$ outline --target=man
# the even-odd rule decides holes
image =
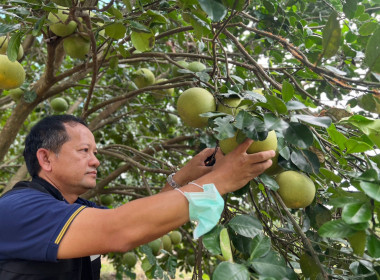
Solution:
[[[96,186],[97,168],[100,164],[96,157],[97,149],[94,137],[83,121],[71,115],[57,115],[44,118],[34,126],[25,141],[24,156],[28,170],[32,177],[32,182],[20,182],[0,199],[0,279],[99,279],[99,271],[89,257],[110,252],[124,252],[151,241],[188,222],[191,201],[187,196],[203,190],[197,186],[211,184],[220,195],[237,190],[270,167],[275,151],[268,151],[250,155],[245,152],[253,140],[247,140],[226,156],[218,152],[214,166],[206,166],[205,160],[213,153],[213,149],[205,149],[193,158],[173,176],[173,180],[181,187],[176,192],[168,183],[159,194],[135,200],[115,209],[100,209],[93,203],[78,197]]]

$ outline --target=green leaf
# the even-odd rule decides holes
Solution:
[[[340,176],[335,174],[334,172],[329,170],[325,168],[320,168],[320,170],[319,170],[322,175],[327,179],[331,181],[336,183],[340,183],[342,180],[342,178]]]
[[[319,235],[323,237],[336,238],[344,238],[354,233],[356,231],[353,229],[346,223],[343,220],[339,219],[340,220],[336,220],[330,221],[324,224],[320,227],[318,231]]]
[[[281,114],[287,114],[288,111],[286,105],[283,100],[275,96],[271,95],[266,95],[267,103],[273,107],[275,111],[276,111]]]
[[[250,264],[253,268],[260,276],[271,277],[278,279],[284,279],[285,277],[290,280],[297,279],[297,277],[293,270],[286,266],[285,259],[284,261],[283,257],[276,252],[271,251],[263,257],[250,260]]]
[[[364,193],[373,199],[379,202],[380,202],[380,182],[374,183],[364,181],[360,181],[360,186]]]
[[[210,18],[211,20],[215,22],[220,21],[225,17],[227,13],[227,9],[225,8],[223,4],[218,1],[212,0],[199,0],[199,3],[201,7],[207,14]]]
[[[219,117],[214,120],[216,127],[214,127],[214,130],[217,132],[216,137],[219,140],[221,140],[229,138],[234,137],[236,133],[236,127],[231,124],[232,116],[229,116],[225,117]]]
[[[243,236],[252,238],[254,237],[262,231],[262,226],[259,220],[256,218],[252,216],[248,215],[237,215],[229,221],[228,226],[232,228],[235,232]]]
[[[282,131],[288,128],[289,126],[290,125],[281,118],[276,117],[275,115],[271,113],[268,113],[264,115],[264,120],[265,126],[267,130],[273,130]]]
[[[153,33],[149,33],[132,31],[131,38],[132,43],[135,48],[139,51],[143,52],[151,50],[154,47],[155,43],[155,37]]]
[[[19,49],[21,42],[22,37],[24,34],[20,32],[16,32],[10,39],[8,45],[7,51],[7,55],[10,61],[16,61],[17,59]]]
[[[151,30],[147,27],[145,25],[141,24],[138,22],[134,21],[130,21],[130,23],[132,30],[137,31],[135,32],[140,32],[151,33]]]
[[[346,2],[343,6],[343,12],[345,13],[346,17],[350,19],[354,18],[357,7],[357,0],[346,0]]]
[[[358,128],[364,133],[379,147],[380,147],[380,119],[370,119],[360,115],[355,115],[349,118],[344,118],[339,122],[350,124]]]
[[[308,107],[304,104],[298,101],[295,101],[293,100],[286,103],[287,108],[289,111],[294,110],[298,110],[307,108]]]
[[[300,121],[308,123],[312,125],[321,126],[319,127],[329,128],[332,123],[332,121],[330,117],[315,117],[310,115],[296,114],[296,115],[292,116],[296,118]]]
[[[310,220],[310,222],[311,226],[317,230],[324,224],[329,221],[331,220],[332,216],[331,212],[328,208],[323,205],[319,203],[314,204],[316,205],[310,205],[310,206],[306,208],[306,213]]]
[[[331,124],[331,125],[327,130],[328,133],[332,142],[337,145],[342,151],[345,147],[345,143],[347,140],[347,139],[341,132],[337,131],[334,125],[335,124]]]
[[[105,31],[106,35],[114,39],[118,40],[124,38],[126,31],[126,27],[121,23],[117,23],[117,22],[106,26],[105,29]]]
[[[270,251],[271,247],[271,239],[263,234],[257,234],[253,239],[251,245],[250,256],[249,260],[252,260],[256,258],[259,258],[265,255]]]
[[[352,139],[348,139],[345,143],[345,147],[347,148],[346,153],[348,154],[366,152],[364,151],[372,150],[372,146],[371,146],[364,142],[359,141]]]
[[[267,0],[263,0],[262,2],[264,6],[268,12],[269,13],[271,14],[275,12],[275,7],[272,2]]]
[[[328,20],[325,26],[322,31],[322,37],[323,55],[325,58],[329,58],[335,55],[339,49],[341,36],[341,31],[340,24],[337,18],[337,12],[333,11],[330,15]]]
[[[367,36],[371,35],[378,27],[380,25],[376,22],[373,22],[371,21],[364,24],[360,27],[358,31],[361,36]]]
[[[220,244],[219,240],[220,232],[223,228],[224,227],[220,225],[216,225],[212,230],[203,236],[202,241],[203,245],[210,253],[214,255],[218,255],[221,254]]]
[[[160,12],[152,10],[149,10],[145,13],[148,15],[152,17],[153,18],[152,22],[161,23],[165,24],[166,23],[168,22],[167,18],[160,13]]]
[[[32,35],[36,37],[37,37],[41,30],[45,21],[46,17],[46,15],[43,16],[37,20],[33,27]]]
[[[368,253],[371,257],[376,258],[380,258],[380,240],[376,235],[372,234],[371,235],[367,237],[367,247]]]
[[[270,176],[264,173],[260,175],[259,178],[265,186],[274,191],[278,190],[279,188],[279,186],[273,177]]]
[[[287,142],[301,148],[307,148],[311,146],[313,142],[313,135],[309,128],[305,125],[300,123],[294,122],[290,122],[288,128],[283,131],[284,136]]]
[[[319,173],[320,163],[318,157],[312,152],[308,150],[296,150],[291,153],[291,161],[302,171],[308,173],[315,173],[315,174]]]
[[[286,81],[284,81],[282,85],[282,94],[284,102],[287,102],[291,100],[294,94],[294,88],[292,84]]]
[[[342,214],[342,218],[345,223],[350,224],[364,223],[368,222],[371,218],[371,209],[369,203],[350,203],[352,204],[347,204],[343,207]]]
[[[250,276],[248,269],[243,265],[235,263],[227,262],[221,262],[215,269],[213,273],[212,278],[214,280],[223,280],[227,279],[232,280],[249,280]]]
[[[365,57],[364,61],[369,67],[371,71],[380,73],[380,44],[378,43],[380,40],[380,28],[377,28],[375,32],[373,34],[368,41],[365,52]]]
[[[21,26],[21,24],[17,24],[13,25],[12,23],[12,25],[4,24],[2,21],[2,24],[0,26],[0,36],[6,35],[8,33],[12,32],[16,30],[19,30]]]

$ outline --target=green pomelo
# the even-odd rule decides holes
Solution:
[[[141,88],[149,86],[154,84],[155,82],[155,77],[152,71],[146,68],[139,68],[133,75],[133,81],[139,89],[140,88]]]
[[[67,110],[68,109],[68,105],[67,101],[64,98],[58,97],[51,100],[50,104],[52,109],[57,112],[63,112]]]
[[[64,37],[70,35],[74,33],[77,27],[77,23],[76,22],[72,20],[67,23],[66,22],[69,16],[69,9],[66,8],[58,5],[58,9],[57,13],[54,13],[50,12],[48,16],[48,19],[50,23],[49,26],[51,31],[58,36]]]
[[[9,93],[8,93],[11,98],[15,101],[19,101],[23,95],[24,91],[20,88],[15,88],[17,89],[13,89],[9,90]]]
[[[157,239],[152,241],[148,243],[148,245],[152,250],[153,255],[157,256],[160,252],[160,251],[163,247],[163,244],[161,238],[159,238]]]
[[[137,262],[137,257],[135,253],[130,251],[123,254],[122,262],[123,264],[128,266],[128,268],[131,268],[135,266]]]
[[[283,171],[283,168],[279,165],[278,164],[278,158],[279,154],[277,150],[276,153],[275,157],[272,158],[272,164],[264,173],[271,176],[275,175]]]
[[[153,93],[156,98],[164,98],[166,96],[171,96],[174,92],[174,88],[170,88],[168,89],[154,90]],[[167,79],[163,78],[156,80],[154,84],[156,84],[167,81]]]
[[[166,234],[167,235],[162,236],[163,249],[169,252],[172,250],[172,242],[170,236]]]
[[[237,98],[226,98],[228,99],[223,99],[217,106],[217,111],[220,112],[235,116],[238,114],[241,109],[245,109],[248,107],[244,105],[240,107],[238,107],[242,100],[243,99]]]
[[[169,233],[170,238],[172,242],[172,244],[176,245],[182,242],[182,236],[181,232],[177,231],[173,231]]]
[[[169,113],[167,117],[167,120],[170,125],[174,125],[178,124],[178,117],[176,115]]]
[[[306,207],[311,204],[314,199],[316,190],[313,181],[309,177],[304,174],[300,172],[294,171],[284,171],[277,175],[275,179],[279,186],[278,193],[287,207],[294,209],[302,208]]]
[[[90,50],[90,43],[91,42],[79,35],[74,35],[69,37],[68,37],[63,40],[63,46],[66,53],[68,55],[73,58],[81,59],[85,59]]]
[[[353,251],[356,255],[363,256],[365,250],[366,240],[366,233],[363,229],[362,231],[358,231],[352,235],[348,236],[348,238],[347,238],[353,250]]]
[[[102,205],[108,206],[112,204],[114,200],[112,195],[108,194],[104,195],[103,194],[100,198],[100,201]]]
[[[305,253],[301,255],[300,260],[300,265],[303,275],[307,278],[311,280],[316,280],[319,273],[320,274],[321,272],[319,266],[317,265],[311,256],[306,253]]]
[[[21,64],[17,61],[11,62],[6,55],[0,55],[0,89],[12,89],[20,87],[24,82],[25,78],[25,73],[24,69]]]
[[[203,63],[196,61],[189,63],[187,67],[187,69],[193,72],[200,72],[206,69],[206,67]]]
[[[173,76],[175,77],[185,74],[183,73],[178,72],[179,69],[183,69],[176,66],[174,66],[173,69]],[[183,60],[179,61],[177,61],[177,65],[178,64],[184,68],[187,69],[187,68],[189,64],[189,63]]]
[[[276,151],[277,149],[277,138],[276,134],[274,130],[270,131],[269,131],[266,139],[262,141],[254,141],[247,150],[247,153],[250,154],[259,152],[264,151],[272,150]],[[239,145],[236,139],[237,134],[235,134],[235,136],[230,138],[224,139],[219,141],[219,145],[221,149],[224,154],[227,154],[233,150]]]
[[[179,115],[185,124],[191,127],[197,128],[201,128],[207,126],[208,122],[208,118],[199,116],[201,114],[217,110],[214,98],[212,94],[206,90],[202,88],[195,87],[185,90],[179,97],[177,101],[177,110]]]

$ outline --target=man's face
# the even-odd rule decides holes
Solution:
[[[79,195],[96,186],[96,180],[97,168],[100,164],[96,156],[97,149],[94,137],[90,130],[86,127],[80,124],[76,124],[72,126],[65,124],[66,130],[70,139],[62,145],[61,149],[58,155],[51,155],[52,163],[52,170],[49,176],[56,187],[62,191]]]

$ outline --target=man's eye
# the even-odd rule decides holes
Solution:
[[[88,148],[81,149],[83,150],[83,151],[87,153],[89,151]]]

